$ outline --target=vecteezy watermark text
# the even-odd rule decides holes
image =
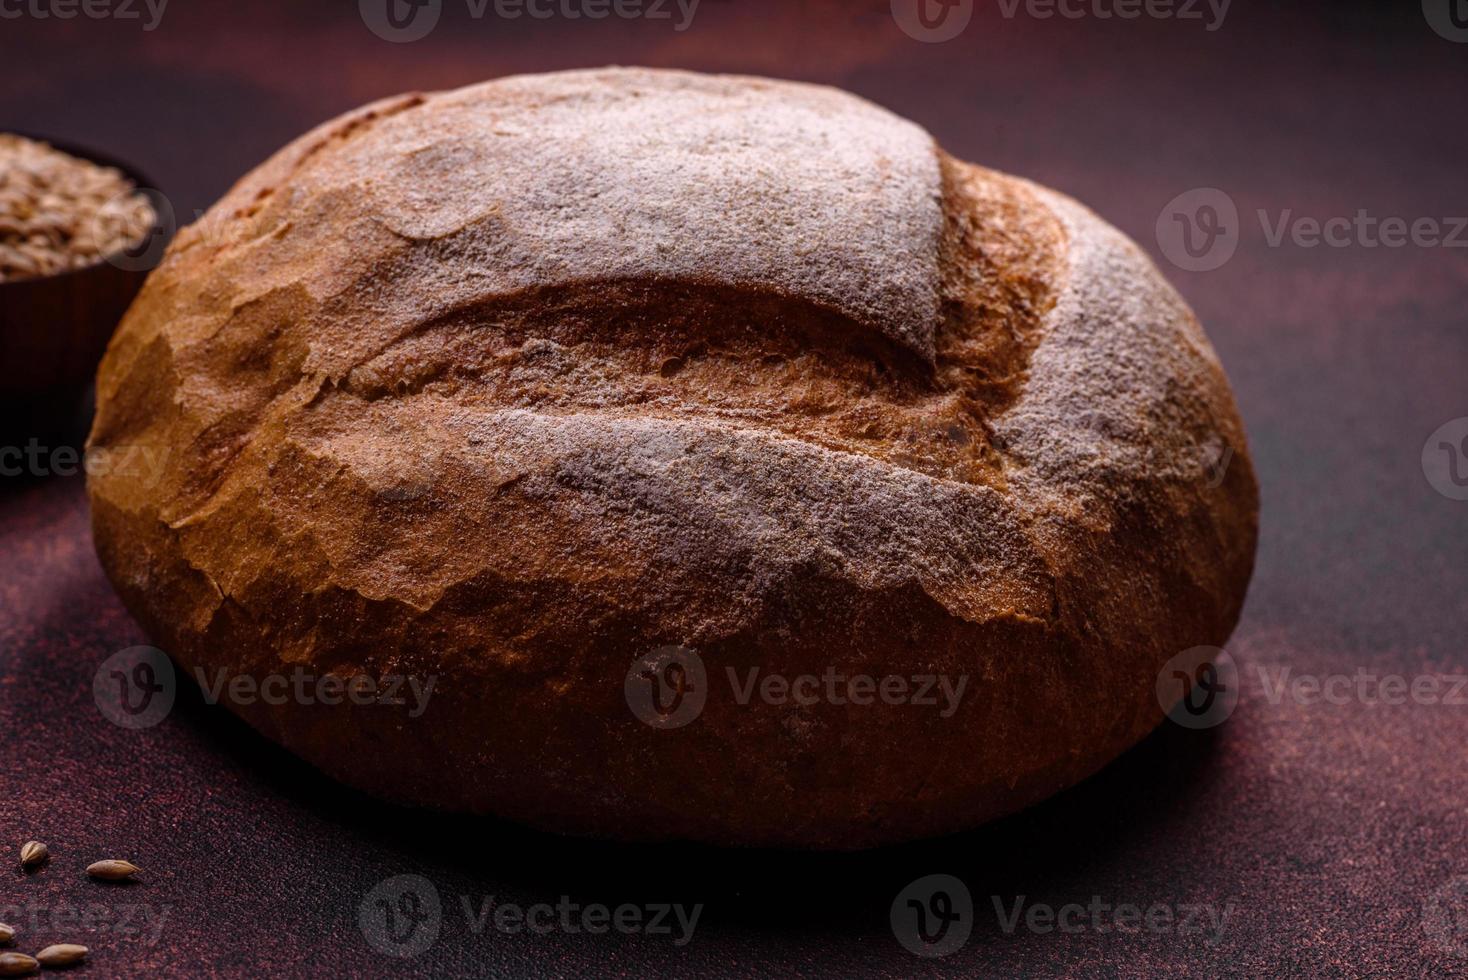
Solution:
[[[1320,217],[1298,214],[1290,207],[1275,212],[1257,208],[1255,215],[1266,247],[1394,249],[1407,248],[1468,248],[1468,216],[1421,216],[1377,215],[1362,207],[1353,214]],[[1217,188],[1196,188],[1175,196],[1160,212],[1155,225],[1155,238],[1164,256],[1182,270],[1199,272],[1217,270],[1232,258],[1247,227],[1232,196]]]
[[[159,940],[172,908],[141,903],[106,903],[94,902],[79,905],[63,902],[58,904],[0,904],[0,921],[12,926],[24,928],[28,933],[75,935],[79,933],[104,934],[130,939],[139,938],[146,946],[155,946]]]
[[[305,705],[406,708],[409,719],[423,716],[437,684],[437,676],[314,673],[298,666],[288,673],[273,672],[260,676],[215,670],[212,675],[198,667],[193,673],[207,704],[223,702],[238,706],[298,704]],[[142,729],[155,726],[169,715],[177,695],[176,674],[170,657],[154,646],[134,646],[107,657],[93,676],[93,694],[100,713],[123,728]]]
[[[1244,671],[1226,650],[1200,645],[1170,659],[1157,676],[1157,693],[1159,704],[1172,722],[1195,730],[1216,727],[1228,719],[1240,701],[1244,679],[1250,680],[1266,704],[1276,708],[1286,703],[1307,708],[1358,705],[1367,707],[1412,705],[1426,707],[1468,708],[1468,674],[1431,672],[1409,675],[1360,669],[1329,674],[1298,672],[1291,666],[1255,665]]]
[[[1293,209],[1286,208],[1274,216],[1259,208],[1257,215],[1267,244],[1272,248],[1280,247],[1287,240],[1298,248],[1314,248],[1322,245],[1332,248],[1408,248],[1468,248],[1468,217],[1422,217],[1410,219],[1398,216],[1375,217],[1365,209],[1358,209],[1352,217],[1340,216],[1323,219],[1295,215]]]
[[[210,679],[201,668],[194,671],[206,703],[216,704],[222,699],[236,705],[247,706],[260,703],[276,706],[290,703],[309,706],[317,704],[332,706],[348,703],[359,706],[408,707],[408,717],[416,719],[423,714],[436,686],[437,678],[390,674],[379,678],[364,674],[345,676],[327,673],[318,675],[299,667],[289,674],[272,673],[258,679],[251,675],[231,675],[222,669],[216,670]]]
[[[1158,20],[1205,21],[1205,31],[1213,32],[1221,28],[1233,0],[996,0],[1005,19],[1013,19],[1021,14],[1036,19],[1061,18],[1071,20],[1089,19],[1102,20],[1135,20],[1144,18]]]
[[[71,20],[79,17],[93,20],[143,21],[141,30],[150,32],[158,28],[169,0],[0,0],[0,20],[13,20],[25,18],[40,20]]]
[[[692,939],[703,910],[703,904],[660,903],[607,905],[600,903],[579,903],[562,894],[556,902],[519,903],[499,900],[495,895],[473,896],[463,893],[457,896],[466,931],[477,936],[491,928],[504,935],[527,933],[538,936],[585,933],[595,935],[610,933],[666,937],[676,946],[686,946]],[[410,958],[426,951],[437,942],[445,927],[444,899],[432,881],[420,875],[398,875],[382,881],[365,894],[358,907],[358,925],[366,941],[378,952],[398,958]]]
[[[536,935],[615,932],[626,935],[640,934],[670,937],[674,946],[684,946],[691,940],[703,909],[701,903],[689,907],[674,903],[655,903],[644,905],[625,903],[610,907],[600,903],[578,904],[563,894],[554,905],[547,903],[522,904],[498,901],[494,895],[482,896],[476,904],[469,895],[460,895],[460,902],[470,931],[480,935],[491,923],[495,931],[507,934],[528,932]]]
[[[822,703],[837,705],[851,704],[861,706],[877,704],[938,707],[940,716],[947,719],[955,713],[968,682],[966,674],[959,676],[956,683],[945,674],[884,675],[880,678],[864,674],[846,674],[831,665],[821,675],[803,674],[792,677],[776,673],[761,674],[760,667],[752,667],[741,673],[733,667],[726,667],[725,671],[737,704],[747,705],[757,693],[760,702],[772,705],[794,704],[806,706]]]
[[[1035,935],[1084,933],[1136,935],[1142,933],[1201,936],[1210,947],[1220,943],[1236,905],[1231,900],[1220,906],[1212,903],[1114,902],[1098,894],[1083,902],[1070,902],[1058,905],[1029,901],[1024,894],[1008,899],[992,894],[990,899],[999,929],[1008,936],[1022,929]],[[890,909],[890,923],[896,940],[913,954],[929,958],[948,956],[965,946],[975,924],[976,912],[970,891],[958,877],[935,873],[909,883],[895,898]]]
[[[1204,23],[1205,31],[1214,32],[1221,28],[1233,0],[994,0],[1001,16],[1008,21],[1022,16],[1037,20],[1133,20],[1146,19]],[[894,20],[905,33],[916,40],[933,43],[951,40],[964,32],[973,17],[975,0],[891,0],[891,12]]]
[[[627,20],[673,21],[673,31],[684,32],[691,26],[701,0],[463,0],[468,16],[477,21],[492,16],[503,21],[560,19],[598,21],[612,17]],[[434,30],[443,12],[444,0],[359,0],[359,13],[365,25],[378,37],[393,43],[405,43],[423,39]]]
[[[48,477],[53,476],[68,477],[83,473],[94,476],[110,474],[138,474],[154,480],[162,473],[167,454],[162,448],[143,445],[125,445],[81,449],[70,445],[48,446],[33,437],[23,446],[0,446],[0,477]]]
[[[991,900],[1001,931],[1010,936],[1022,927],[1030,933],[1041,935],[1057,932],[1064,934],[1095,933],[1138,934],[1142,933],[1202,936],[1208,945],[1218,945],[1236,906],[1230,901],[1220,907],[1210,903],[1112,903],[1095,894],[1086,903],[1072,902],[1057,906],[1044,903],[1029,903],[1023,894],[1008,902],[995,894]]]
[[[1392,706],[1410,704],[1422,706],[1468,707],[1468,674],[1422,674],[1411,677],[1399,674],[1380,674],[1364,670],[1326,675],[1296,673],[1288,665],[1271,671],[1259,665],[1256,670],[1266,701],[1277,706],[1288,700],[1302,706],[1326,705],[1339,706],[1358,704],[1366,706],[1383,705]]]
[[[864,706],[881,705],[936,708],[945,720],[957,712],[968,683],[967,675],[952,676],[941,673],[892,674],[877,676],[857,672],[849,673],[831,664],[820,673],[787,674],[767,671],[760,667],[738,668],[726,665],[723,671],[733,702],[744,707],[754,701],[773,706],[795,705],[805,707],[819,704]],[[708,670],[697,652],[683,646],[664,646],[633,660],[624,680],[624,696],[635,717],[660,730],[681,727],[695,720],[704,708],[712,687]]]

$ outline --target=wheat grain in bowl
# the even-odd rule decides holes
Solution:
[[[145,194],[121,171],[70,155],[45,143],[17,135],[0,133],[0,282],[51,275],[89,266],[122,252],[145,237],[156,220],[156,212]]]

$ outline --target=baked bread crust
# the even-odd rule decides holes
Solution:
[[[837,90],[750,78],[609,69],[501,79],[452,92],[384,100],[316,128],[241,180],[200,222],[181,232],[120,326],[100,369],[93,450],[128,448],[159,465],[99,468],[89,478],[97,554],[129,609],[186,671],[434,677],[434,696],[420,718],[374,705],[233,704],[253,726],[339,780],[389,799],[499,815],[567,833],[848,849],[959,830],[1032,803],[1091,774],[1158,724],[1155,676],[1174,654],[1227,639],[1248,586],[1257,534],[1257,492],[1241,424],[1219,363],[1191,312],[1134,244],[1075,202],[1030,183],[950,159],[916,126]],[[719,689],[725,666],[767,673],[967,676],[964,700],[951,716],[912,705],[771,704],[711,693],[696,723],[665,732],[642,724],[624,701],[623,681],[634,659],[669,644],[697,650]]]

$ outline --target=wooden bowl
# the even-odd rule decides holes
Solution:
[[[113,331],[151,269],[158,264],[174,229],[171,207],[139,170],[99,153],[39,135],[18,133],[76,157],[119,170],[139,189],[146,191],[155,208],[154,225],[135,248],[108,256],[91,265],[45,276],[0,282],[0,396],[0,432],[8,442],[18,435],[52,436],[75,429],[81,403],[90,390],[99,360]]]

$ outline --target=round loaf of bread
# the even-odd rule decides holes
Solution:
[[[575,835],[848,849],[956,831],[1035,802],[1093,773],[1159,724],[1158,671],[1184,649],[1224,643],[1239,614],[1256,547],[1257,492],[1240,421],[1219,362],[1191,312],[1137,247],[1082,206],[1050,190],[949,158],[921,128],[839,90],[751,78],[614,69],[505,78],[455,91],[383,100],[315,129],[252,172],[175,241],[118,329],[100,369],[89,486],[98,555],[127,606],[180,668],[262,732],[336,779],[390,800],[492,814]],[[346,677],[377,696],[324,695]]]

